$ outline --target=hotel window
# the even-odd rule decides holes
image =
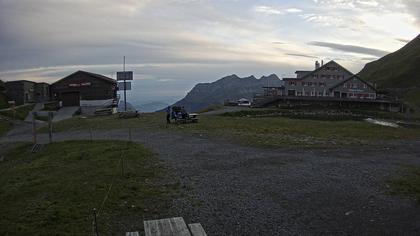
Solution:
[[[367,88],[367,84],[363,84],[363,88],[367,89],[365,88]]]
[[[309,92],[305,92],[305,96],[309,96],[311,94]]]
[[[307,83],[306,82],[302,82],[302,86],[307,86]]]
[[[315,91],[311,91],[311,96],[315,96],[316,95]]]
[[[293,86],[296,86],[296,82],[294,81],[290,81],[289,84]]]
[[[322,92],[318,92],[318,96],[322,97],[320,96],[322,96]]]
[[[312,86],[312,82],[308,82],[308,86]]]
[[[302,96],[302,92],[299,92],[298,90],[297,95],[298,96]]]

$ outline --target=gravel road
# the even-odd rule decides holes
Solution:
[[[180,199],[174,200],[173,216],[182,216],[187,223],[200,222],[209,235],[376,235],[420,235],[420,205],[413,200],[386,194],[388,190],[386,181],[393,176],[401,174],[402,165],[420,166],[420,142],[401,143],[386,147],[363,147],[357,146],[324,150],[292,149],[265,149],[241,146],[221,140],[213,140],[203,137],[159,131],[134,130],[132,135],[133,141],[142,143],[159,154],[162,159],[176,171],[187,194]],[[128,130],[111,130],[109,131],[94,131],[93,135],[94,139],[128,139]],[[54,134],[55,141],[74,139],[89,139],[90,135],[86,130]],[[1,138],[0,143],[31,140],[30,134],[19,134]],[[38,139],[46,142],[46,134]]]

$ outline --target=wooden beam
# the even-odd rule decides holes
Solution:
[[[190,224],[188,225],[190,230],[192,234],[192,236],[207,236],[207,235],[202,226],[200,223],[193,223],[195,224]]]
[[[167,235],[174,236],[191,236],[191,235],[183,218],[181,217],[175,217],[177,218],[164,219],[156,220],[144,221],[144,225],[145,233],[146,236],[163,236]]]

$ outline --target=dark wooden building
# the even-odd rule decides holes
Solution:
[[[28,103],[43,102],[50,100],[50,91],[49,84],[43,82],[37,83],[32,81],[22,80],[18,80],[16,81],[10,81],[5,83],[5,93],[9,100],[14,101],[16,105],[20,105]]]
[[[83,71],[78,71],[64,78],[59,80],[51,85],[51,92],[54,99],[62,102],[62,106],[80,106],[80,100],[89,100],[93,101],[98,100],[102,100],[115,99],[117,90],[117,81],[108,77],[101,75],[89,72]]]

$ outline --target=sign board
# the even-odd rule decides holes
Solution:
[[[117,79],[118,81],[125,80],[133,80],[133,71],[126,71],[124,72],[117,72]]]
[[[81,82],[79,83],[74,83],[68,84],[68,87],[80,87],[91,86],[91,82]]]
[[[131,82],[123,82],[118,82],[118,90],[123,91],[124,89],[124,83],[125,83],[125,90],[131,90]]]

